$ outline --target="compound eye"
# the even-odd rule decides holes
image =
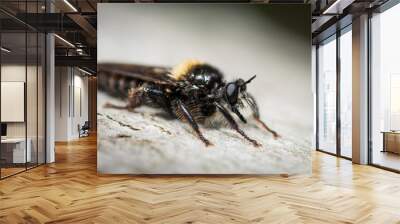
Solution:
[[[229,83],[226,87],[226,94],[228,101],[231,105],[235,104],[237,102],[238,94],[238,86],[234,83]]]

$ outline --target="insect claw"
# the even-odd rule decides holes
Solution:
[[[271,133],[273,134],[273,138],[276,140],[280,138],[281,138],[281,136],[275,132]]]
[[[255,147],[257,147],[257,148],[262,146],[263,145],[257,142],[258,141],[253,140],[252,142]]]
[[[203,141],[206,146],[206,147],[213,146],[215,145],[209,141],[210,140],[204,139]]]

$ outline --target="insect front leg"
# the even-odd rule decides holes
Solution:
[[[245,100],[250,107],[253,112],[253,116],[256,121],[265,129],[272,134],[275,139],[279,138],[280,136],[277,132],[268,127],[260,118],[258,105],[257,104],[254,98],[250,94],[246,94],[245,99]]]
[[[259,123],[268,131],[273,135],[274,139],[280,138],[281,136],[275,131],[271,129],[261,120],[260,119],[259,117],[255,117],[254,115],[255,120]]]
[[[178,118],[186,120],[191,126],[195,131],[200,139],[206,146],[209,146],[213,144],[209,141],[209,140],[205,138],[200,130],[199,126],[194,118],[188,108],[182,101],[178,100],[176,102],[176,110]]]
[[[130,88],[128,91],[127,104],[124,106],[115,105],[111,103],[107,103],[103,106],[107,108],[122,109],[126,109],[130,111],[132,111],[137,107],[138,107],[142,104],[144,95],[144,89],[143,87],[139,87],[137,88]]]
[[[218,109],[229,123],[231,127],[232,128],[245,138],[245,139],[249,141],[256,147],[262,146],[261,145],[261,144],[256,141],[248,136],[247,135],[244,131],[240,129],[239,125],[237,123],[226,108],[224,108],[221,104],[217,103],[215,103],[215,104]]]

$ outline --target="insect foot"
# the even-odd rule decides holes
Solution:
[[[282,137],[280,136],[282,135],[280,135],[274,131],[271,133],[273,134],[273,138],[276,140]]]
[[[213,146],[214,144],[209,141],[210,140],[204,139],[203,140],[203,141],[206,147]]]
[[[250,141],[253,143],[254,147],[258,147],[257,148],[262,146],[263,145],[259,143],[255,140]]]

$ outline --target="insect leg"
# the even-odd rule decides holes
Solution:
[[[177,100],[177,106],[178,112],[180,112],[185,119],[191,126],[195,131],[200,139],[201,140],[203,141],[206,146],[209,146],[213,144],[209,141],[209,140],[205,138],[201,132],[199,127],[197,123],[189,110],[180,100]]]
[[[261,120],[260,119],[259,117],[254,117],[257,122],[261,124],[264,128],[272,134],[275,139],[282,137],[275,131],[271,129]]]
[[[128,108],[125,104],[125,106],[116,105],[109,102],[106,102],[104,105],[105,108],[122,109],[120,110],[124,109],[128,109]]]
[[[217,103],[215,103],[215,104],[218,109],[227,120],[232,128],[245,138],[246,140],[250,141],[253,145],[257,147],[261,146],[261,144],[256,141],[257,140],[252,139],[242,130],[241,130],[239,126],[231,115],[228,111],[228,110],[224,108],[221,104]]]
[[[280,135],[275,131],[268,127],[260,118],[259,109],[257,104],[254,98],[250,94],[246,94],[245,99],[245,100],[250,107],[253,112],[253,116],[256,121],[260,124],[261,124],[263,128],[264,128],[269,132],[272,134],[275,139],[280,137]]]
[[[120,106],[109,103],[105,103],[104,107],[118,109],[126,109],[130,111],[133,111],[134,108],[138,107],[142,104],[144,95],[144,91],[143,87],[140,87],[135,89],[133,88],[129,89],[128,94],[127,101],[128,101],[126,105],[124,106]]]

